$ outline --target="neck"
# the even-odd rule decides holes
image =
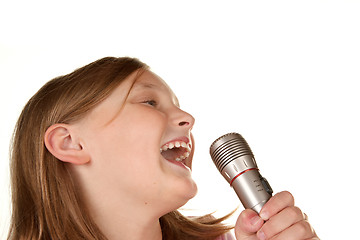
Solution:
[[[153,221],[139,221],[139,219],[134,220],[129,218],[124,219],[122,218],[114,219],[114,216],[110,217],[111,221],[107,221],[103,219],[99,218],[95,219],[96,222],[108,240],[128,239],[135,240],[141,240],[145,239],[154,240],[162,240],[162,234],[160,224],[158,219],[154,219]]]
[[[153,212],[152,207],[147,204],[143,206],[135,205],[133,201],[132,204],[117,203],[113,203],[108,200],[101,203],[97,202],[90,207],[92,217],[96,223],[108,240],[128,239],[135,240],[145,239],[152,240],[162,240],[162,233],[159,221],[161,214],[157,214]],[[112,199],[108,197],[104,199]]]

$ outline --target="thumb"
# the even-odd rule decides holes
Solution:
[[[264,222],[259,216],[256,212],[250,209],[245,209],[244,212],[243,210],[237,220],[235,227],[235,235],[237,240],[253,240],[257,239],[256,234],[256,233],[261,227],[264,223]]]

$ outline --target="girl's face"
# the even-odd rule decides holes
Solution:
[[[90,162],[82,166],[76,166],[80,180],[85,189],[92,190],[96,189],[97,193],[105,201],[112,201],[116,202],[127,201],[128,203],[146,205],[153,208],[158,207],[168,211],[167,207],[177,209],[196,194],[197,188],[191,176],[191,166],[193,151],[192,147],[191,132],[195,119],[189,114],[181,110],[176,96],[161,78],[149,71],[145,71],[139,77],[137,72],[132,74],[106,99],[93,110],[82,120],[76,124],[84,148],[90,156]]]

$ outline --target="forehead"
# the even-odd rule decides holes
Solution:
[[[164,80],[154,73],[150,71],[146,70],[138,76],[134,83],[131,91],[152,90],[169,95],[176,103],[178,106],[178,100],[175,94],[174,93]]]
[[[167,90],[171,91],[170,87],[166,84],[166,82],[157,75],[151,71],[145,70],[144,72],[140,73],[134,83],[134,88],[158,88],[163,90]]]

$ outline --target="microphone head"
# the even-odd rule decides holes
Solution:
[[[229,133],[222,136],[215,140],[210,147],[210,154],[213,161],[216,166],[221,173],[225,167],[231,162],[239,158],[247,155],[254,160],[254,156],[248,144],[244,138],[240,134],[233,132],[234,133]]]
[[[228,133],[215,140],[210,147],[210,154],[214,163],[224,178],[228,181],[235,191],[245,208],[250,208],[259,213],[264,204],[269,200],[272,194],[272,190],[267,180],[260,175],[254,156],[248,144],[242,136],[237,133]]]

